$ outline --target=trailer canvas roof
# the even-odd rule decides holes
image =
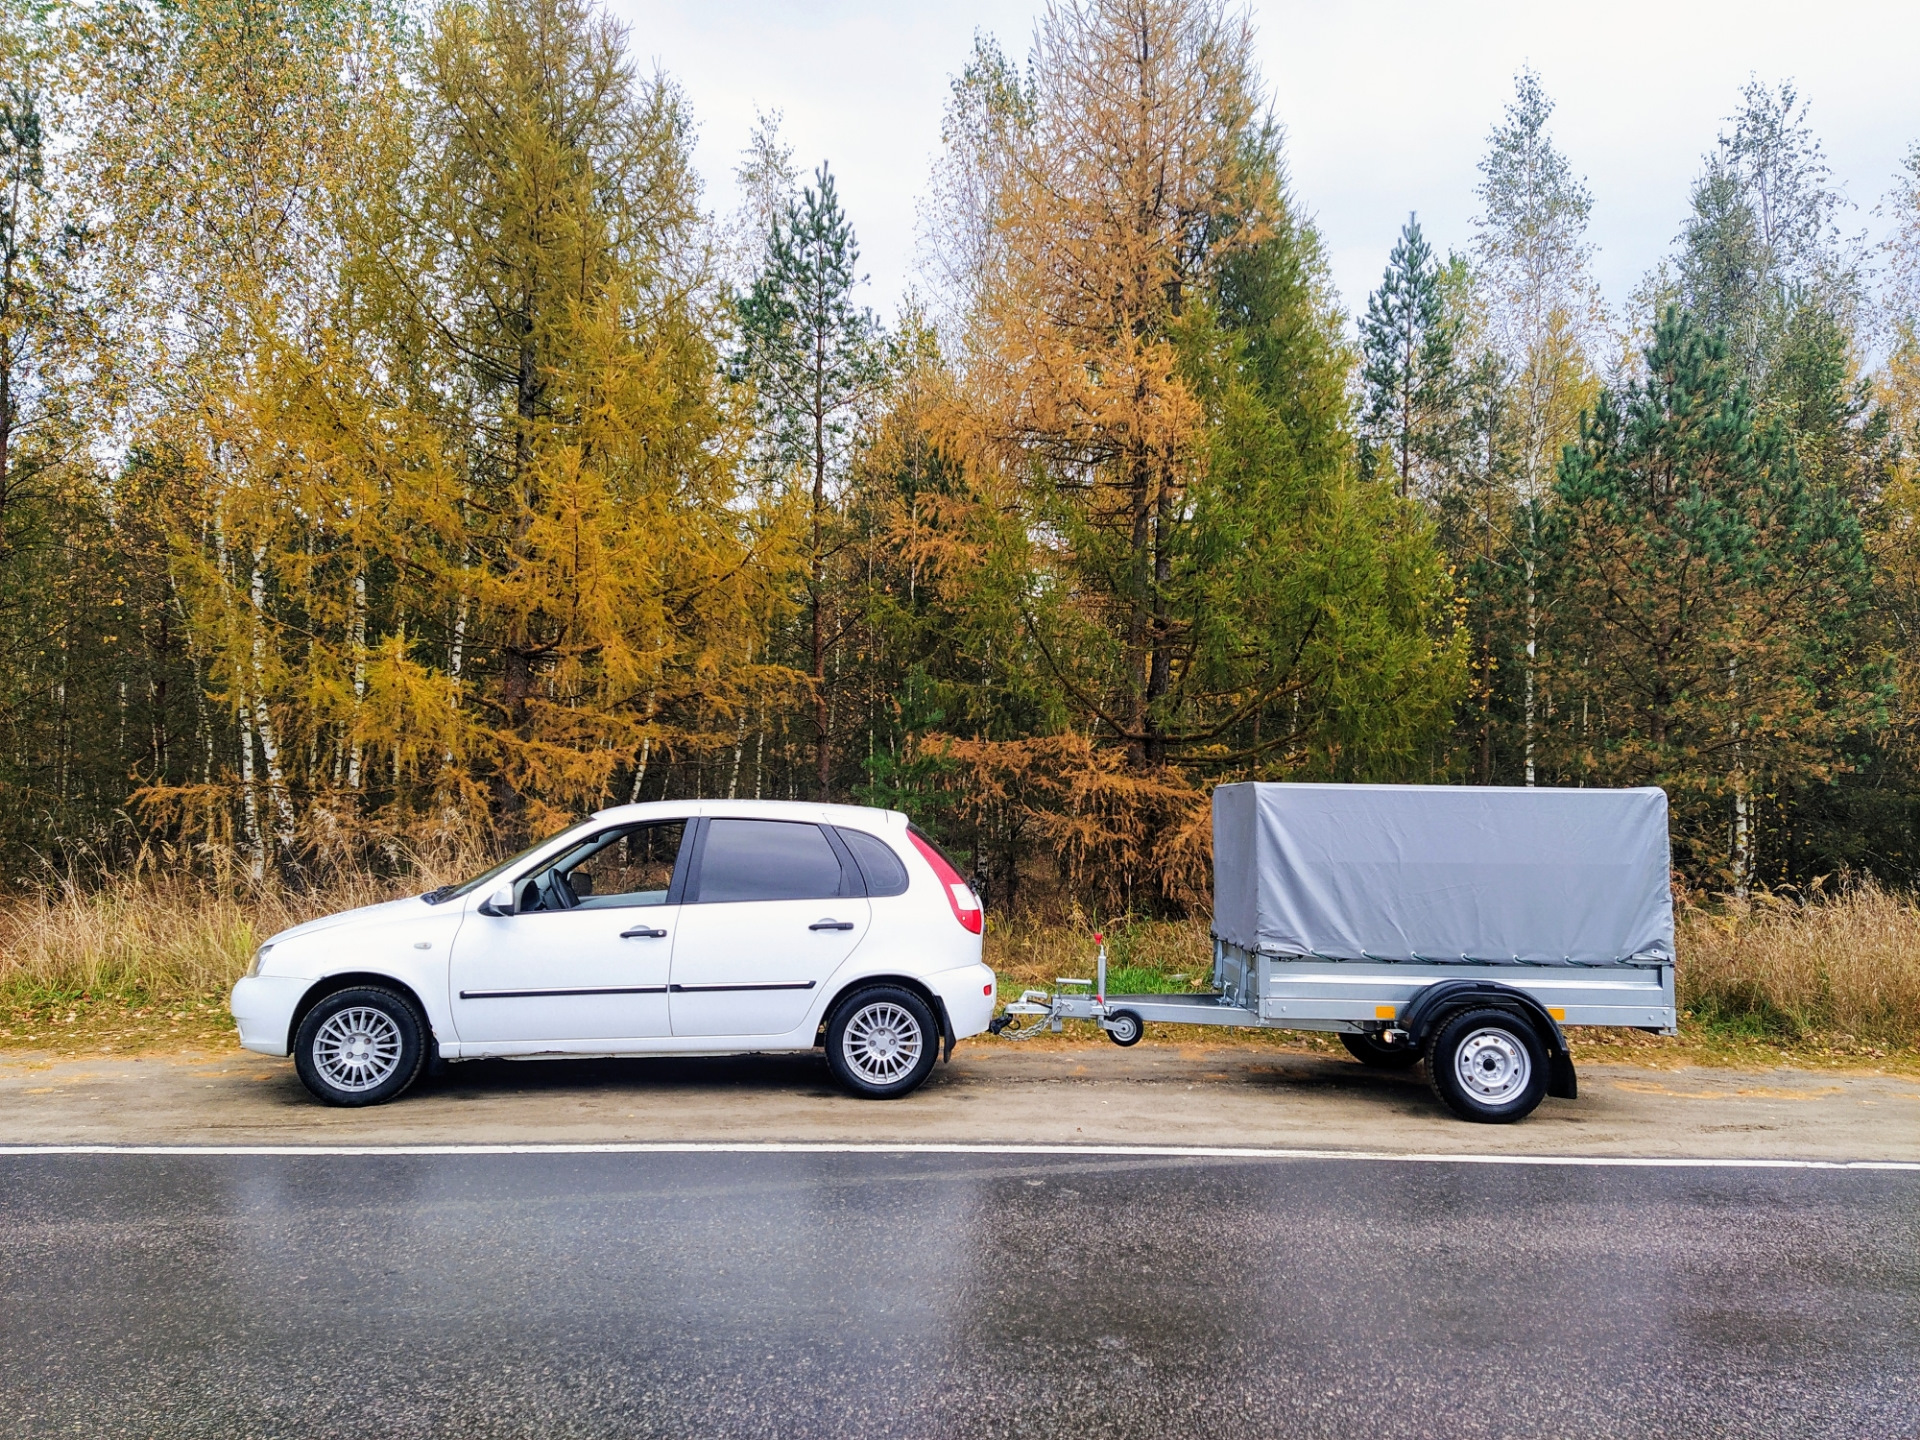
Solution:
[[[1245,783],[1218,787],[1213,797],[1215,934],[1247,950],[1336,960],[1604,965],[1674,959],[1666,796],[1657,787],[1627,790]]]

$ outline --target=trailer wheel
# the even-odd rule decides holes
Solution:
[[[1428,1052],[1428,1078],[1435,1093],[1459,1118],[1480,1123],[1511,1123],[1531,1114],[1545,1095],[1548,1064],[1546,1050],[1532,1024],[1508,1010],[1485,1008],[1465,1010],[1447,1019],[1432,1038]]]
[[[1420,1060],[1422,1051],[1420,1047],[1404,1042],[1398,1045],[1389,1045],[1372,1033],[1341,1032],[1339,1039],[1353,1057],[1369,1067],[1389,1071],[1403,1071],[1413,1068]]]
[[[1144,1023],[1137,1014],[1125,1010],[1114,1012],[1108,1016],[1108,1024],[1104,1027],[1109,1039],[1118,1045],[1128,1047],[1138,1043],[1144,1034]]]

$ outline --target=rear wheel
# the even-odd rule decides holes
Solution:
[[[1371,1033],[1342,1032],[1339,1038],[1353,1057],[1369,1067],[1391,1071],[1404,1071],[1416,1065],[1421,1057],[1421,1049],[1405,1041],[1397,1045],[1391,1045]]]
[[[826,1044],[828,1061],[838,1079],[858,1096],[881,1099],[899,1098],[917,1088],[931,1071],[937,1057],[940,1032],[930,1007],[916,993],[897,986],[877,986],[856,992],[840,1004],[828,1026]]]
[[[1446,1020],[1429,1043],[1428,1081],[1439,1098],[1462,1119],[1482,1123],[1511,1123],[1533,1112],[1545,1094],[1548,1061],[1545,1048],[1532,1024],[1510,1012],[1496,1009],[1466,1010]]]
[[[333,1105],[356,1107],[380,1103],[398,1096],[413,1084],[424,1066],[427,1048],[427,1025],[409,998],[383,987],[362,986],[336,992],[318,1001],[302,1020],[295,1039],[294,1056],[299,1077],[316,1098]]]

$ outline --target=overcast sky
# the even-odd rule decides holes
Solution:
[[[1618,0],[1596,7],[1509,0],[1400,0],[1337,4],[1253,3],[1262,72],[1287,135],[1295,192],[1320,223],[1349,312],[1363,305],[1408,210],[1417,211],[1436,248],[1464,247],[1471,236],[1477,161],[1521,65],[1532,64],[1557,105],[1552,134],[1592,190],[1599,280],[1616,307],[1671,243],[1685,212],[1687,187],[1749,76],[1798,84],[1842,190],[1854,204],[1853,227],[1881,230],[1873,211],[1920,130],[1920,4],[1913,0]],[[924,192],[950,78],[965,61],[975,28],[994,34],[1011,57],[1023,61],[1041,4],[1028,0],[810,0],[610,0],[629,25],[636,58],[667,70],[686,88],[699,128],[698,163],[708,183],[708,203],[723,214],[733,206],[731,172],[758,108],[783,111],[785,134],[803,168],[831,161],[872,282],[867,302],[888,316],[912,274],[916,202]]]

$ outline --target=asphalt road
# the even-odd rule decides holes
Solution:
[[[569,1437],[574,1436],[1662,1436],[1900,1437],[1920,1434],[1920,1175],[1910,1172],[960,1154],[653,1153],[552,1155],[0,1156],[0,1428],[9,1436]]]

